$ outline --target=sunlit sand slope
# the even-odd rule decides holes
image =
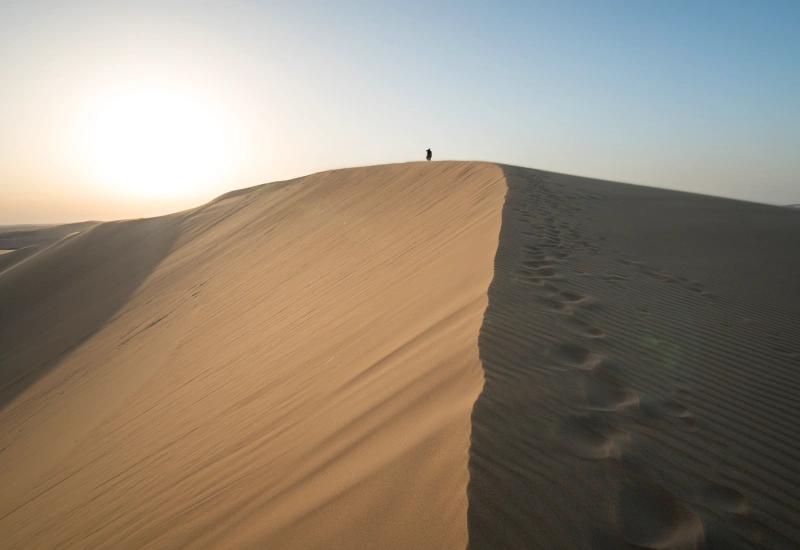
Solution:
[[[506,187],[501,169],[492,164],[446,162],[407,164],[333,171],[231,193],[198,209],[161,218],[103,224],[63,240],[0,273],[0,530],[3,548],[205,548],[463,548],[467,542],[467,469],[471,409],[484,381],[478,354],[478,337],[491,280]]]
[[[509,188],[486,318],[480,334],[480,350],[487,382],[474,407],[469,490],[469,533],[471,549],[530,548],[799,548],[800,541],[800,216],[789,209],[506,167]]]

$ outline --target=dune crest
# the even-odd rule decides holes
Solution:
[[[6,547],[139,548],[143,547],[400,548],[463,548],[467,543],[466,494],[470,412],[483,380],[476,344],[492,273],[506,185],[499,166],[484,163],[438,162],[339,170],[229,193],[198,209],[161,218],[102,224],[48,248],[0,273],[0,367],[2,371],[0,430],[1,529]]]
[[[199,208],[159,218],[89,225],[75,234],[49,229],[45,241],[0,256],[0,525],[6,547],[139,548],[258,548],[683,549],[798,548],[800,385],[800,217],[790,209],[477,162],[422,162],[332,171],[229,193]]]

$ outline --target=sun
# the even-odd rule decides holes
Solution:
[[[87,161],[96,177],[105,185],[114,186],[119,192],[143,198],[172,197],[200,190],[212,184],[221,177],[230,164],[230,140],[224,121],[212,103],[189,91],[174,87],[149,85],[119,90],[95,104],[86,117],[84,134]]]

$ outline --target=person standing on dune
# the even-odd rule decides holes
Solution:
[[[426,152],[427,152],[426,159],[427,161],[431,161],[432,157],[432,153],[431,149],[427,149]]]

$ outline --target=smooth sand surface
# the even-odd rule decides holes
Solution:
[[[59,242],[0,272],[0,487],[0,530],[5,548],[250,548],[463,548],[467,542],[466,484],[471,410],[482,384],[478,337],[492,275],[506,185],[500,168],[489,163],[418,163],[334,171],[230,193],[199,209],[161,218],[102,224]]]
[[[479,345],[487,382],[474,407],[469,490],[470,548],[797,548],[800,540],[800,436],[800,215],[783,208],[516,168],[504,167],[509,186],[495,269]]]
[[[201,208],[160,218],[108,223],[0,257],[0,528],[4,548],[487,548],[710,548],[798,548],[800,385],[800,215],[790,209],[482,163],[425,162],[332,171],[229,193]]]

